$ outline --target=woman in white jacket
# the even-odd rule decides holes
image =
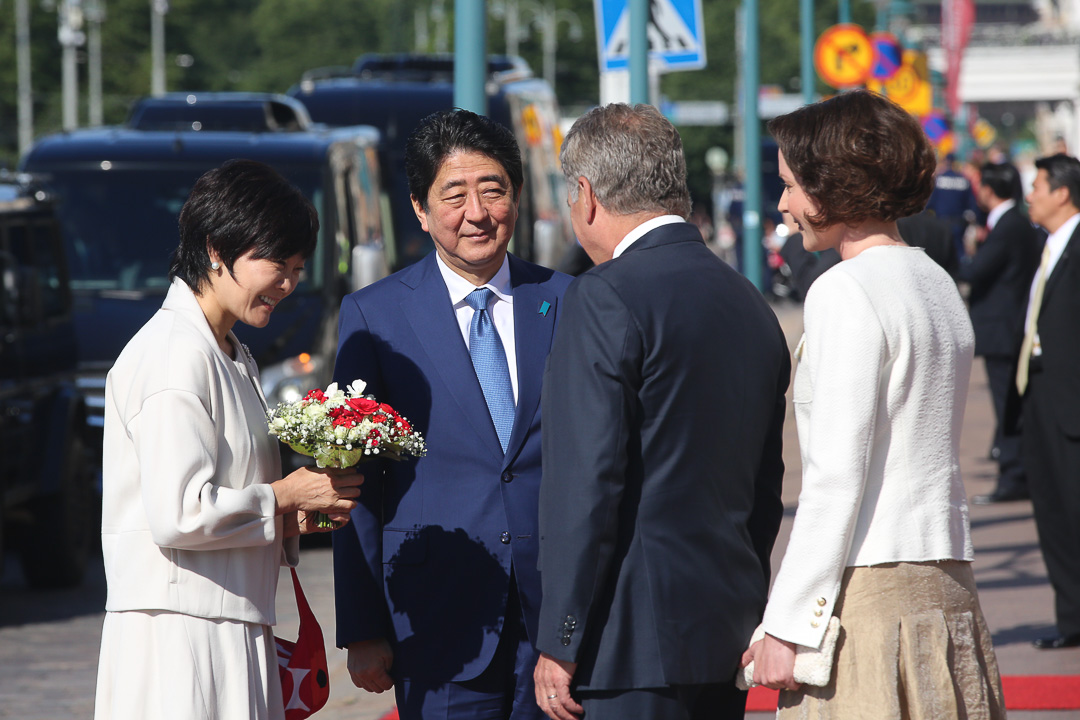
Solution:
[[[278,444],[267,432],[266,409],[253,359],[231,330],[236,321],[263,328],[277,304],[292,292],[317,240],[318,216],[308,200],[270,167],[250,161],[231,161],[199,178],[180,214],[180,242],[170,266],[171,286],[162,307],[124,348],[107,377],[104,434],[102,540],[108,590],[98,674],[95,715],[100,720],[284,719],[284,711],[272,627],[279,566],[297,563],[298,534],[316,529],[306,516],[318,510],[346,523],[363,477],[352,472],[300,469],[282,480]]]
[[[779,718],[1004,718],[1000,679],[990,637],[976,596],[967,505],[958,462],[958,446],[975,341],[967,312],[952,279],[922,249],[904,244],[895,220],[922,210],[933,188],[935,156],[917,120],[881,96],[861,91],[842,94],[773,120],[768,127],[778,142],[780,175],[786,187],[779,205],[799,224],[807,251],[837,250],[843,260],[816,280],[804,300],[804,336],[795,353],[798,362],[793,391],[804,478],[792,532],[763,617],[764,639],[748,649],[743,662],[754,661],[754,682],[781,689]],[[792,674],[797,647],[819,648],[832,615],[842,623],[829,684],[824,687],[800,686]]]

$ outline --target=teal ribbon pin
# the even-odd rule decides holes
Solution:
[[[551,304],[547,301],[543,301],[540,306],[539,310],[539,314],[546,316],[551,306]]]

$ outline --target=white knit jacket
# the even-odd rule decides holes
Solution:
[[[819,647],[836,601],[844,568],[902,561],[972,560],[967,502],[958,463],[958,446],[973,355],[974,337],[968,314],[952,279],[920,249],[903,246],[878,246],[838,264],[816,280],[804,301],[804,337],[796,352],[798,364],[792,392],[804,474],[798,507],[786,553],[772,588],[762,625],[770,635],[805,646]]]

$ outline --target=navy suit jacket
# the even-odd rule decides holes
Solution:
[[[528,635],[535,642],[540,595],[538,568],[537,501],[541,475],[540,390],[543,369],[558,318],[560,297],[570,282],[569,277],[509,256],[519,394],[513,431],[504,456],[433,252],[416,264],[344,298],[341,309],[335,379],[340,385],[360,378],[368,383],[366,391],[404,415],[424,435],[428,449],[425,458],[398,462],[376,461],[360,466],[366,480],[350,524],[334,533],[334,563],[338,645],[385,637],[395,652],[392,676],[444,682],[470,680],[487,668],[499,639],[513,570]]]
[[[770,555],[782,515],[782,434],[791,362],[778,320],[756,289],[708,250],[694,225],[679,223],[656,228],[632,244],[621,257],[600,265],[576,279],[564,298],[561,318],[544,379],[543,481],[540,502],[541,562],[544,594],[537,647],[557,658],[579,663],[574,680],[579,689],[606,690],[731,681],[765,606],[770,574]]]
[[[983,356],[996,356],[1012,358],[1017,354],[1022,341],[1025,312],[1032,280],[1039,264],[1042,244],[1041,234],[1015,206],[1003,214],[970,261],[962,264],[958,279],[970,283],[970,313],[976,339],[975,354]]]

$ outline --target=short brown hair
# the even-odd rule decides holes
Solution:
[[[871,219],[889,222],[923,211],[933,189],[936,164],[935,154],[919,122],[910,114],[886,98],[863,89],[840,94],[828,100],[804,106],[769,122],[768,129],[776,140],[787,164],[804,191],[818,205],[819,213],[805,219],[815,230],[840,224],[852,225]]]

